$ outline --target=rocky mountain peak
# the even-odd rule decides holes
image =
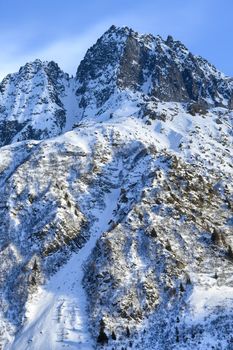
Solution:
[[[179,41],[174,40],[170,35],[165,41],[159,36],[154,37],[153,35],[149,34],[142,35],[127,27],[120,27],[112,26],[97,42],[94,46],[89,49],[84,59],[79,66],[76,77],[79,86],[77,90],[77,95],[80,96],[80,107],[85,110],[87,106],[93,105],[95,109],[102,108],[112,95],[114,91],[128,90],[139,93],[165,101],[189,102],[196,102],[207,107],[212,106],[223,106],[232,108],[233,87],[229,80],[213,66],[206,61],[194,55]]]
[[[172,36],[170,35],[169,34],[166,40],[166,43],[169,47],[172,43],[173,45],[174,40]]]
[[[35,74],[40,70],[46,65],[47,65],[47,62],[44,62],[39,59],[37,59],[32,62],[29,62],[25,64],[25,65],[20,68],[18,74],[22,76],[26,75],[27,77],[27,74],[29,79],[31,74],[31,76]]]

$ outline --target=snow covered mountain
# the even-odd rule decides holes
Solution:
[[[221,73],[204,59],[193,55],[179,42],[169,37],[165,40],[151,35],[140,35],[127,27],[119,28],[112,26],[87,52],[73,79],[62,72],[56,63],[37,60],[22,67],[18,73],[8,75],[0,85],[0,255],[0,348],[21,350],[80,349],[192,349],[233,349],[233,227],[232,155],[233,93],[233,80]]]
[[[8,75],[0,85],[0,144],[4,145],[23,140],[31,139],[40,140],[59,135],[72,129],[75,124],[86,118],[94,118],[98,121],[118,113],[121,117],[123,108],[126,115],[135,112],[142,115],[150,114],[156,116],[156,101],[162,101],[185,102],[190,104],[189,108],[191,113],[200,112],[205,112],[208,107],[220,107],[233,108],[233,78],[227,77],[201,57],[193,56],[184,45],[170,36],[165,41],[159,36],[155,37],[151,35],[140,35],[127,27],[119,28],[112,26],[87,52],[77,71],[76,78],[70,77],[60,69],[56,63],[37,60],[22,67],[18,73]]]
[[[72,81],[67,74],[62,72],[56,63],[52,62],[43,62],[37,60],[31,63],[28,63],[20,69],[18,73],[8,75],[2,82],[0,86],[0,142],[1,146],[22,140],[29,139],[44,139],[58,135],[65,131],[67,126],[67,120],[70,116],[70,111],[73,115],[72,107],[75,102],[75,95],[73,90]]]

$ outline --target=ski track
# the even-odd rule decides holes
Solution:
[[[120,193],[120,189],[113,189],[110,193],[106,195],[105,208],[103,211],[96,212],[96,217],[100,217],[102,221],[97,221],[92,228],[91,238],[79,252],[73,255],[66,265],[59,270],[49,281],[47,285],[39,289],[38,293],[29,301],[26,307],[26,314],[27,320],[22,330],[15,339],[14,343],[10,345],[8,349],[15,350],[48,350],[71,349],[88,350],[93,349],[94,344],[91,339],[88,328],[88,319],[86,311],[87,305],[85,292],[82,285],[83,273],[84,273],[83,266],[95,245],[97,240],[108,227],[108,223],[116,206],[117,200]]]

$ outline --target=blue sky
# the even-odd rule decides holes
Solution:
[[[151,33],[155,35],[160,34],[163,38],[170,34],[176,39],[180,40],[195,54],[202,55],[226,74],[233,76],[233,65],[232,61],[233,51],[233,22],[232,18],[233,10],[233,0],[227,0],[113,0],[0,0],[0,78],[11,72],[17,71],[21,65],[38,58],[46,60],[54,60],[66,71],[71,74],[75,74],[78,65],[89,46],[93,44],[101,34],[113,24],[120,26],[126,25],[142,33]]]

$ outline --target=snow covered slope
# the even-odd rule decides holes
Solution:
[[[22,333],[19,334],[13,344],[12,349],[23,350],[30,348],[35,349],[35,347],[39,349],[63,349],[66,344],[68,348],[73,349],[90,349],[94,347],[94,342],[88,331],[89,327],[89,323],[86,311],[87,306],[85,293],[82,287],[83,272],[83,265],[87,259],[101,234],[108,228],[108,223],[112,217],[113,211],[117,202],[120,191],[116,188],[106,195],[104,199],[105,204],[105,208],[98,211],[95,208],[95,214],[98,218],[92,227],[90,238],[83,248],[69,260],[67,264],[56,273],[50,280],[47,286],[40,290],[26,306],[26,323]],[[117,167],[116,172],[113,176],[118,176],[119,171]]]
[[[0,158],[0,348],[41,350],[62,349],[146,349],[233,350],[232,326],[233,316],[233,233],[232,148],[233,142],[232,81],[202,59],[191,55],[183,45],[170,37],[165,41],[159,37],[138,34],[127,28],[111,27],[87,53],[73,80],[60,71],[56,64],[37,61],[27,65],[17,74],[8,76],[1,85],[1,141]]]

